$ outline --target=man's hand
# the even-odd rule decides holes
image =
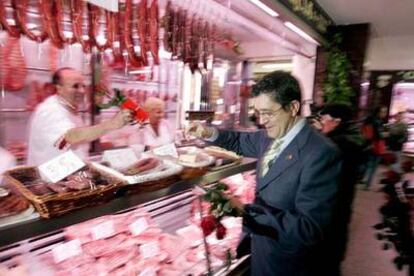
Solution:
[[[244,205],[237,197],[230,195],[227,194],[226,197],[230,202],[231,206],[235,209],[236,209],[239,214],[243,214],[244,212]]]
[[[132,122],[132,111],[130,110],[125,109],[120,111],[116,114],[116,116],[111,119],[111,124],[114,129],[118,129],[126,125],[127,124]]]
[[[193,136],[197,138],[203,139],[207,139],[213,136],[214,132],[214,130],[213,128],[204,126],[200,123],[190,123],[190,125],[186,128],[185,133],[187,135]]]

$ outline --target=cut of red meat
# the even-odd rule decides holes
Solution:
[[[98,240],[87,243],[82,246],[82,249],[88,254],[95,257],[99,257],[110,253],[117,249],[123,247],[122,243],[127,240],[128,236],[124,234],[119,234],[117,235],[107,239]]]
[[[98,262],[104,266],[107,272],[108,271],[109,272],[123,265],[128,263],[133,258],[138,256],[138,248],[136,247],[129,247],[131,248],[126,248],[121,250],[115,251],[100,258]]]

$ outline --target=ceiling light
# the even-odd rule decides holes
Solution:
[[[259,0],[250,0],[250,2],[254,4],[261,9],[273,17],[277,17],[279,14],[269,7],[263,3]]]
[[[293,31],[307,40],[315,44],[320,45],[316,40],[299,28],[292,23],[290,22],[285,22],[284,25]]]
[[[261,65],[261,68],[266,69],[274,69],[272,70],[279,69],[292,69],[293,67],[294,66],[290,63],[272,63],[268,64],[265,64]]]

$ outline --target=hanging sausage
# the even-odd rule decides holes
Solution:
[[[138,15],[137,26],[140,43],[141,51],[141,58],[144,65],[147,66],[148,64],[147,56],[148,44],[148,25],[147,4],[147,0],[141,0],[139,4],[138,5]]]
[[[73,22],[71,25],[72,31],[72,35],[71,37],[67,37],[64,33],[63,23],[64,21],[64,10],[65,6],[64,4],[64,0],[56,0],[57,13],[56,16],[57,19],[56,26],[58,33],[62,42],[66,44],[72,44],[76,42],[75,38],[73,34],[74,33],[73,28]]]
[[[38,35],[33,32],[27,27],[26,20],[27,8],[29,1],[30,0],[12,0],[12,6],[14,10],[15,14],[16,23],[20,28],[23,34],[24,34],[30,39],[39,42],[43,42],[48,36],[47,32],[44,30]],[[40,9],[40,4],[39,6],[39,11]]]
[[[159,43],[158,38],[159,40],[158,31],[159,31],[158,24],[159,20],[158,13],[158,2],[157,0],[153,0],[150,7],[149,18],[149,47],[154,60],[154,63],[158,65],[159,63],[159,57],[158,53],[159,47]]]
[[[55,1],[45,0],[39,0],[40,6],[40,11],[42,15],[41,17],[43,22],[43,25],[46,31],[51,42],[58,48],[63,48],[63,42],[60,37],[57,27],[57,19],[56,15],[57,13],[57,7]]]
[[[132,6],[133,8],[132,0],[126,0],[125,6],[124,19],[124,39],[126,50],[127,50],[130,64],[134,67],[140,67],[144,65],[146,65],[146,60],[143,59],[144,54],[143,56],[142,51],[143,53],[142,41],[141,44],[141,56],[138,56],[135,52],[133,38],[133,32],[132,28],[133,24],[133,13]],[[121,15],[122,17],[122,13],[121,11]]]
[[[20,37],[20,30],[18,26],[11,26],[7,21],[6,13],[6,9],[4,3],[4,1],[0,1],[0,20],[1,24],[6,31],[7,31],[10,36],[15,37]],[[16,16],[17,16],[15,10],[13,12],[15,22],[17,23]]]
[[[89,20],[89,37],[91,41],[91,44],[96,46],[97,47],[99,51],[103,51],[111,46],[111,42],[107,38],[105,43],[101,45],[97,40],[98,33],[99,31],[99,27],[100,23],[99,22],[102,10],[98,7],[94,5],[90,4],[88,4]],[[106,24],[107,28],[108,29],[109,29],[110,23],[110,13],[105,11]]]
[[[174,16],[174,12],[172,6],[171,1],[168,1],[165,10],[165,14],[163,18],[162,25],[164,29],[163,40],[163,46],[166,51],[171,52],[173,47],[172,44],[173,37],[172,39],[173,34]]]
[[[87,40],[83,38],[83,33],[82,29],[83,21],[84,8],[85,4],[82,0],[71,0],[71,15],[73,27],[73,34],[76,41],[76,42],[80,43],[85,53],[89,53],[91,50],[91,44],[89,39]]]

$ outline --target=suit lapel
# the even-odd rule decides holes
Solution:
[[[311,126],[306,123],[303,128],[285,149],[281,153],[279,156],[271,166],[267,174],[263,177],[258,176],[258,191],[262,190],[267,187],[270,183],[291,166],[296,163],[299,159],[299,154],[302,147],[306,144],[310,134],[313,130]],[[262,159],[259,160],[262,161]]]
[[[299,151],[295,138],[281,153],[278,157],[272,164],[267,173],[261,180],[259,186],[259,190],[261,190],[268,186],[268,185],[282,173],[298,161],[299,157]]]

